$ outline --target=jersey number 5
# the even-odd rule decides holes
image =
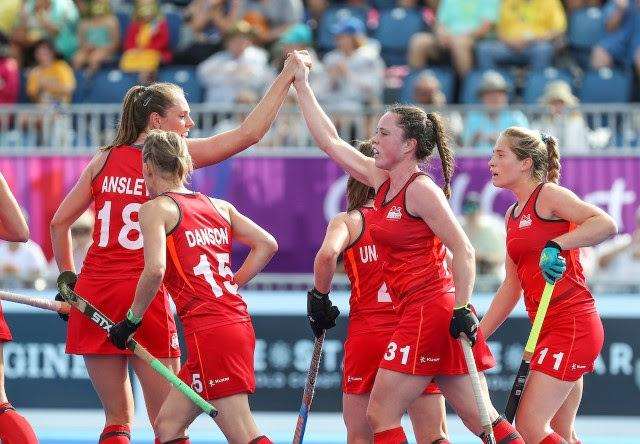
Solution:
[[[201,254],[199,263],[192,269],[196,276],[203,276],[206,281],[210,286],[215,297],[219,297],[223,295],[223,291],[216,281],[212,271],[211,265],[206,254]],[[233,273],[228,265],[230,262],[230,256],[226,253],[220,253],[215,255],[215,257],[218,263],[218,275],[222,278],[233,277]],[[238,286],[225,279],[223,284],[227,291],[232,294],[237,294]]]
[[[122,215],[122,219],[123,225],[118,236],[118,242],[124,248],[130,250],[136,250],[143,248],[143,238],[141,233],[141,229],[139,221],[133,221],[132,216],[140,211],[141,203],[130,203],[123,208]],[[112,201],[105,201],[104,205],[97,215],[97,218],[101,221],[100,236],[98,246],[103,248],[107,246],[109,242],[109,237]],[[129,236],[132,231],[138,234],[135,240],[130,240]]]

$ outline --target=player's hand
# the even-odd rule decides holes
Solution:
[[[141,325],[141,319],[134,319],[131,310],[129,310],[125,319],[115,324],[109,329],[108,336],[109,340],[118,348],[122,350],[127,349],[127,344],[135,332]]]
[[[340,313],[338,308],[332,304],[327,294],[322,293],[314,288],[308,292],[307,299],[307,313],[311,328],[316,338],[320,337],[325,329],[326,330],[335,327],[336,323],[336,319]]]
[[[74,279],[69,279],[67,283],[68,286],[73,290],[75,287],[77,280],[77,275],[74,274],[76,273],[69,272],[68,274],[72,275]],[[57,301],[66,302],[61,293],[59,292],[58,292],[55,297],[56,302]],[[67,322],[68,320],[69,315],[67,314],[62,313],[58,313],[58,315],[63,321]],[[66,278],[65,281],[67,281]]]
[[[458,339],[461,333],[464,333],[469,340],[472,346],[475,344],[479,322],[470,303],[467,303],[464,307],[454,308],[452,318],[450,324],[450,333],[452,337]]]
[[[553,241],[548,241],[541,253],[539,264],[544,278],[546,282],[553,284],[561,278],[566,270],[566,260],[560,255],[561,249],[560,245]]]

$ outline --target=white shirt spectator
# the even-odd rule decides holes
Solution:
[[[200,83],[206,90],[206,101],[212,103],[234,103],[239,92],[247,89],[260,94],[272,78],[272,74],[268,64],[268,54],[266,50],[250,45],[243,49],[239,56],[235,57],[229,50],[219,52],[208,58],[198,66],[197,73]]]
[[[43,252],[40,246],[31,239],[24,243],[10,242],[0,242],[0,281],[6,286],[33,286],[36,280],[44,276],[47,271],[47,262]]]

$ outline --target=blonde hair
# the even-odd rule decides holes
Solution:
[[[168,109],[176,103],[176,97],[184,96],[184,91],[179,86],[172,83],[160,82],[145,86],[137,85],[130,88],[126,94],[122,104],[122,111],[116,134],[112,142],[101,149],[105,151],[117,146],[133,144],[147,127],[149,123],[149,118],[152,113],[155,112],[164,117]]]
[[[558,183],[560,178],[560,158],[557,139],[550,135],[520,127],[509,127],[501,133],[501,136],[508,140],[512,151],[520,161],[529,158],[532,160],[532,177],[539,182],[547,181],[555,183]]]
[[[185,139],[181,136],[174,132],[159,130],[151,130],[148,134],[145,140],[142,152],[142,158],[143,162],[154,166],[157,171],[164,173],[176,184],[183,185],[188,181],[190,174],[193,170],[193,166],[191,157],[189,153]]]

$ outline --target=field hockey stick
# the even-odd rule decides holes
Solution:
[[[487,408],[484,395],[481,384],[472,349],[471,343],[463,332],[460,337],[460,341],[463,351],[473,390],[476,405],[478,409],[481,425],[484,431],[482,437],[486,444],[496,444],[491,421]]]
[[[37,297],[33,297],[0,290],[0,299],[7,301],[31,306],[56,312],[62,314],[68,314],[70,309],[69,303]]]
[[[133,339],[130,339],[126,346],[138,357],[147,362],[150,366],[197,406],[205,413],[213,418],[218,414],[217,410],[174,374],[171,370],[161,363],[158,359],[154,357],[143,347]],[[70,283],[74,282],[76,278],[74,273],[65,270],[58,278],[57,283],[58,289],[65,300],[71,305],[108,333],[110,328],[115,324],[110,319],[81,296],[74,292],[70,287]]]
[[[325,331],[323,331],[322,335],[315,339],[314,347],[311,361],[306,381],[302,399],[302,403],[300,409],[292,443],[295,444],[302,444],[306,427],[307,420],[314,394],[316,379],[318,375],[323,343],[325,336]]]
[[[540,332],[542,327],[554,288],[554,284],[546,283],[526,345],[523,355],[522,361],[512,387],[505,409],[505,418],[511,423],[513,423],[529,372],[530,368],[530,362],[535,350]]]

